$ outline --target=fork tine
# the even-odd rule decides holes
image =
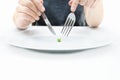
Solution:
[[[63,33],[65,29],[67,24],[68,24],[69,19],[68,17],[62,29],[61,33]]]
[[[64,34],[69,27],[70,26],[68,26],[71,21],[69,18],[66,20],[66,25],[65,23],[64,28],[62,32]]]
[[[74,26],[76,19],[75,14],[74,13],[70,13],[68,16],[66,21],[61,31],[61,32],[64,36],[68,36],[70,32],[71,31],[73,26]]]
[[[66,35],[70,29],[70,27],[71,27],[73,22],[71,18],[70,21],[68,25],[67,24],[68,27],[65,32],[64,34],[66,37]]]
[[[75,22],[73,20],[71,24],[71,25],[67,33],[66,34],[67,37],[71,31],[73,27]]]
[[[66,24],[66,29],[65,29],[63,34],[65,35],[69,28],[72,21],[71,20],[70,18],[68,24]]]

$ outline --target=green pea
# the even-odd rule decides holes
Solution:
[[[59,38],[58,37],[57,42],[62,42],[61,38]]]

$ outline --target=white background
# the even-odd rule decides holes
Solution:
[[[113,35],[114,41],[112,45],[94,50],[83,51],[78,53],[68,54],[52,54],[42,53],[34,51],[31,51],[14,47],[10,46],[6,44],[4,38],[4,34],[10,35],[8,34],[10,33],[3,33],[5,29],[10,29],[7,27],[11,27],[13,23],[12,22],[12,15],[14,10],[17,3],[17,0],[1,0],[0,3],[0,80],[120,80],[120,19],[120,8],[119,10],[120,5],[120,1],[118,0],[104,0],[104,9],[105,13],[103,22],[102,22],[101,26],[107,27],[111,30],[114,35],[114,37]]]

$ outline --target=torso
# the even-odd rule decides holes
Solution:
[[[46,10],[45,12],[52,25],[56,26],[60,26],[64,25],[66,19],[68,15],[71,11],[70,10],[70,6],[68,4],[69,0],[44,0],[44,6]],[[75,13],[76,17],[76,21],[75,26],[80,26],[85,25],[84,11],[82,6],[79,5]],[[45,25],[45,23],[41,17],[40,20],[34,23],[34,25]]]

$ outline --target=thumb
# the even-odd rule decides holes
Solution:
[[[79,4],[79,0],[73,0],[71,6],[71,11],[74,12],[75,12]]]

